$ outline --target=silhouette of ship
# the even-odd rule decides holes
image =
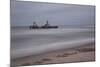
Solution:
[[[29,29],[47,29],[54,28],[58,28],[58,26],[51,26],[48,22],[47,20],[46,23],[46,24],[40,27],[35,23],[37,22],[33,22],[33,25],[29,27],[31,28]]]

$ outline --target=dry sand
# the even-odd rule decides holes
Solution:
[[[25,57],[15,59],[11,60],[11,65],[12,67],[17,66],[21,66],[34,65],[47,64],[62,63],[67,63],[78,62],[82,62],[95,61],[95,43],[90,43],[92,44],[86,44],[82,46],[78,46],[73,48],[60,50],[55,51],[46,53],[44,54],[42,54],[34,56],[33,55]]]

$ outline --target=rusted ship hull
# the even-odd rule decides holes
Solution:
[[[46,27],[44,26],[40,27],[36,27],[30,26],[30,29],[51,29],[55,28],[54,29],[59,27],[57,26],[50,26]]]

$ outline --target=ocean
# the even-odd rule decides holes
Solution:
[[[31,30],[27,27],[11,27],[11,58],[15,59],[16,58],[27,56],[32,55],[36,55],[47,52],[52,51],[58,50],[60,49],[71,48],[77,46],[83,45],[87,43],[90,43],[95,41],[95,28],[93,27],[61,27],[54,29],[33,29]]]

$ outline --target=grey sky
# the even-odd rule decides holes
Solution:
[[[83,5],[85,6],[80,5],[82,6],[77,5],[73,5],[69,4],[71,5],[65,4],[67,5],[61,4],[52,4],[44,3],[28,2],[21,2],[17,1],[17,2],[11,0],[11,26],[26,26],[31,25],[35,20],[39,26],[40,25],[46,24],[45,23],[47,19],[50,23],[50,24],[55,25],[90,25],[88,26],[94,25],[95,21],[95,6],[91,6],[87,5],[89,6]]]

